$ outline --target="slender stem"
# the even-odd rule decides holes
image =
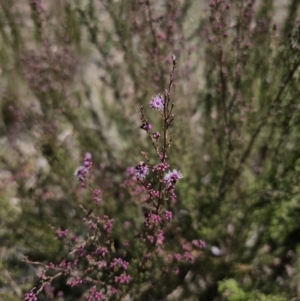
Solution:
[[[170,79],[168,89],[169,90],[165,91],[164,98],[163,123],[163,153],[160,159],[162,163],[166,163],[167,155],[167,151],[169,146],[168,139],[168,129],[170,125],[173,120],[171,113],[173,109],[173,103],[169,109],[170,101],[170,97],[173,80],[175,68],[176,66],[176,58],[173,54],[172,58],[173,62],[173,66],[172,70],[170,74]],[[161,206],[163,203],[163,188],[162,190],[163,184],[162,178],[164,172],[162,171],[159,177],[160,181],[159,186],[159,196],[158,203],[156,209],[156,214],[158,214]]]

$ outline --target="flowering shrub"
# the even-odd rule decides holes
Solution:
[[[164,99],[155,95],[150,102],[150,108],[155,110],[159,109],[162,120],[162,134],[153,136],[150,126],[141,129],[146,131],[160,163],[153,165],[146,152],[142,152],[146,163],[142,160],[135,168],[135,182],[145,188],[147,195],[143,203],[148,204],[143,225],[132,241],[122,241],[122,248],[116,249],[113,234],[113,226],[115,222],[106,215],[96,215],[93,209],[88,210],[81,205],[84,214],[83,223],[87,226],[88,230],[86,237],[68,236],[68,230],[57,229],[55,232],[58,239],[63,239],[67,245],[72,247],[67,256],[55,264],[51,263],[34,262],[26,259],[27,264],[40,265],[43,269],[39,276],[40,282],[38,287],[25,294],[24,301],[35,301],[40,293],[50,286],[57,277],[64,276],[68,278],[67,283],[70,287],[86,284],[85,300],[89,301],[98,300],[118,299],[128,296],[132,299],[139,300],[141,296],[151,298],[155,295],[152,291],[152,287],[164,278],[180,275],[180,264],[185,263],[193,264],[195,259],[191,253],[193,245],[201,249],[205,247],[205,242],[193,240],[192,244],[183,244],[182,249],[182,254],[172,252],[165,247],[165,236],[166,226],[172,222],[173,214],[169,209],[176,200],[175,185],[183,177],[180,171],[175,169],[167,171],[170,167],[167,161],[168,150],[172,143],[172,135],[168,139],[170,126],[174,120],[173,108],[174,104],[171,101],[171,91],[176,63],[176,59],[173,55],[173,69],[171,73],[169,87],[164,94]],[[94,203],[101,208],[102,203],[101,190],[93,188],[90,174],[93,166],[91,153],[85,153],[82,164],[76,169],[75,174],[80,183],[80,188],[90,190]],[[150,125],[147,121],[143,107],[141,107],[141,123]],[[161,271],[154,270],[158,261],[164,262]],[[156,188],[153,184],[153,178],[157,179]],[[157,139],[162,136],[163,142]],[[136,258],[132,253],[137,251]],[[151,169],[152,175],[148,174]]]

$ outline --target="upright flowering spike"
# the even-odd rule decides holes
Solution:
[[[94,189],[93,192],[93,198],[94,202],[98,204],[100,201],[101,200],[100,195],[101,191],[98,189]]]
[[[82,165],[79,166],[76,170],[74,174],[78,179],[80,182],[82,187],[84,187],[84,183],[92,166],[92,156],[90,153],[86,152],[84,156]]]
[[[154,96],[150,101],[149,104],[150,108],[154,109],[155,110],[162,110],[164,106],[164,102],[161,96],[159,95]]]
[[[169,188],[175,185],[177,181],[183,177],[181,172],[174,169],[173,171],[170,171],[165,175],[164,180],[165,183],[168,188]]]

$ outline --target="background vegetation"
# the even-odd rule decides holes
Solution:
[[[299,222],[300,204],[299,190],[300,170],[300,105],[300,52],[299,1],[265,1],[243,0],[234,1],[168,0],[151,1],[75,0],[48,1],[34,0],[0,0],[0,82],[1,108],[0,131],[0,297],[4,300],[21,300],[24,293],[36,285],[38,269],[23,262],[23,255],[29,256],[33,261],[53,262],[64,256],[64,248],[50,225],[71,231],[78,236],[83,235],[81,205],[90,206],[91,199],[80,190],[74,174],[84,152],[88,151],[93,155],[95,183],[101,188],[103,200],[100,211],[119,221],[120,237],[124,221],[141,219],[143,207],[141,199],[123,184],[127,177],[125,170],[141,161],[141,151],[146,149],[150,157],[155,154],[147,145],[146,133],[140,130],[139,106],[147,106],[152,96],[164,92],[168,85],[173,53],[177,58],[173,97],[175,103],[176,117],[172,129],[175,139],[169,154],[170,165],[183,172],[184,178],[177,186],[177,203],[173,205],[174,228],[166,239],[174,251],[183,243],[196,238],[206,240],[207,247],[195,255],[195,263],[186,269],[167,287],[162,283],[155,288],[156,300],[300,300]],[[82,300],[83,288],[69,288],[62,279],[56,281],[52,292],[39,296],[40,300]],[[159,127],[154,115],[148,114],[154,126]]]

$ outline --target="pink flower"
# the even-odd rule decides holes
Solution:
[[[172,219],[172,212],[171,211],[167,211],[167,209],[164,213],[164,214],[166,221],[171,221]]]
[[[173,171],[170,171],[165,175],[164,180],[165,183],[168,188],[169,188],[175,185],[178,180],[182,178],[183,178],[183,177],[180,171],[178,171],[174,169]]]
[[[164,106],[164,102],[160,95],[157,95],[155,96],[151,99],[149,103],[150,107],[151,108],[155,110],[162,110]]]
[[[56,230],[56,234],[57,238],[63,238],[67,236],[68,232],[67,228],[66,230],[58,230],[60,229]]]
[[[201,249],[206,248],[206,242],[202,240],[193,240],[192,243],[195,247],[197,247]]]
[[[30,293],[26,293],[24,297],[24,301],[37,301],[37,298],[35,293],[33,293],[33,291],[28,292]]]
[[[128,284],[130,280],[131,277],[125,273],[124,273],[119,276],[115,276],[114,281],[116,282],[114,283],[123,284]]]
[[[151,130],[152,126],[150,123],[146,122],[147,123],[143,123],[140,127],[142,129],[146,131],[147,131]]]
[[[136,178],[140,180],[140,179],[144,179],[147,175],[149,171],[149,169],[147,165],[146,166],[145,162],[141,161],[135,168],[135,174]]]

